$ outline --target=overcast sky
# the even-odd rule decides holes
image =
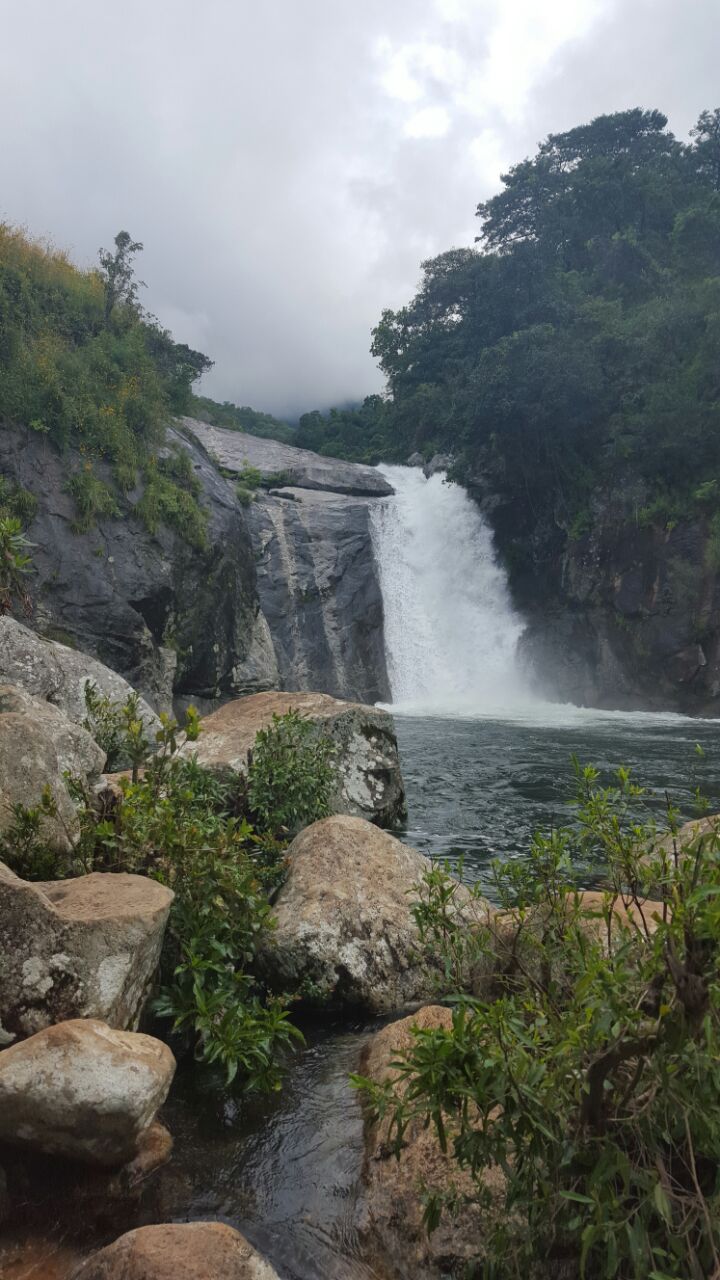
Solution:
[[[414,293],[421,260],[453,246],[471,244],[476,233],[475,205],[498,189],[500,172],[532,151],[543,137],[606,112],[638,105],[663,109],[676,133],[684,137],[702,109],[719,105],[720,0],[142,0],[0,0],[0,216],[68,249],[78,262],[88,265],[121,227],[146,244],[139,274],[149,283],[144,302],[178,338],[200,348],[217,362],[202,386],[209,394],[283,414],[355,399],[382,386],[369,352],[370,331],[385,306],[399,307]]]

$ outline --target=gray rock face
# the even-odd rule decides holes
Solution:
[[[415,891],[429,865],[426,857],[361,819],[337,815],[314,824],[297,835],[288,852],[289,872],[273,907],[278,924],[260,960],[264,972],[281,992],[298,992],[311,1001],[381,1013],[391,1012],[437,995],[442,978],[440,961],[429,949],[422,947],[411,907]],[[459,885],[456,898],[459,911],[468,907],[468,892]],[[478,913],[487,904],[477,904]]]
[[[86,719],[85,687],[88,682],[94,685],[99,693],[117,702],[124,702],[133,689],[128,682],[97,660],[57,642],[44,639],[8,615],[0,618],[0,680],[15,686],[57,708],[78,726]],[[159,719],[146,701],[141,700],[139,708],[143,720],[150,732],[159,727]]]
[[[77,512],[66,488],[69,469],[80,464],[72,453],[62,457],[34,432],[4,428],[0,435],[0,471],[38,498],[38,512],[27,533],[34,545],[31,593],[34,602],[33,629],[96,657],[123,676],[156,708],[170,709],[174,693],[211,701],[276,684],[276,670],[259,617],[252,546],[243,513],[232,486],[221,476],[197,441],[172,431],[168,438],[186,448],[201,489],[201,502],[209,512],[208,549],[196,550],[164,525],[153,535],[130,513],[119,519],[101,518],[97,527],[82,535],[72,531]]]
[[[423,471],[426,477],[426,479],[439,472],[447,471],[452,464],[452,457],[447,454],[435,454],[423,467]]]
[[[36,1150],[111,1167],[127,1162],[135,1155],[140,1138],[166,1098],[176,1066],[168,1046],[149,1036],[113,1030],[97,1020],[71,1020],[49,1028],[0,1053],[0,1139]]]
[[[390,826],[405,813],[404,790],[392,717],[388,713],[373,707],[338,700],[323,694],[270,692],[251,696],[225,705],[204,720],[199,740],[185,744],[180,750],[183,755],[194,757],[204,767],[222,772],[244,773],[257,733],[271,724],[273,715],[282,715],[292,709],[315,723],[319,732],[328,737],[336,747],[335,762],[340,776],[340,788],[333,804],[337,812],[359,815],[383,826]]]
[[[394,491],[376,469],[330,459],[280,443],[184,419],[186,424],[223,468],[238,475],[246,465],[254,466],[266,478],[277,475],[281,488],[259,492],[246,512],[254,546],[260,606],[269,626],[277,662],[279,686],[289,690],[318,690],[335,696],[369,702],[389,700],[390,695],[384,648],[382,598],[374,560],[369,515],[371,502]]]
[[[384,647],[382,598],[372,548],[368,500],[321,492],[285,490],[296,498],[295,502],[283,496],[263,496],[247,510],[256,553],[259,600],[273,639],[281,687],[291,690],[320,690],[338,697],[372,702],[389,700],[390,694]]]
[[[23,882],[0,862],[0,1041],[28,1036],[56,1022],[74,1018],[98,1018],[121,1030],[137,1024],[157,964],[173,894],[169,889],[146,877],[124,874],[94,873],[86,876],[44,884]]]
[[[42,816],[40,835],[58,853],[68,853],[79,834],[78,817],[64,773],[68,772],[90,785],[98,778],[104,766],[105,754],[86,730],[71,721],[59,708],[12,685],[0,685],[0,833],[6,833],[14,824],[14,805],[34,808],[40,804],[45,788],[49,789],[56,806],[56,814]]]
[[[391,495],[393,488],[376,469],[349,462],[334,459],[276,441],[217,427],[186,417],[182,422],[200,441],[208,452],[221,466],[234,472],[242,471],[244,465],[256,468],[267,480],[277,476],[280,485],[330,491],[334,493],[370,497]]]
[[[529,622],[519,648],[542,693],[561,700],[599,707],[671,710],[717,715],[720,704],[720,576],[711,568],[707,552],[709,531],[700,521],[679,523],[675,528],[639,527],[634,514],[646,499],[641,491],[628,491],[594,503],[591,531],[554,549],[538,535],[538,564],[514,582],[518,602]],[[513,514],[493,516],[512,525]]]

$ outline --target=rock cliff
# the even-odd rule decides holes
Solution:
[[[375,469],[333,460],[271,441],[185,419],[168,433],[168,443],[186,449],[201,488],[199,501],[208,514],[208,547],[195,549],[165,525],[150,533],[128,507],[121,518],[102,517],[86,534],[73,531],[77,513],[67,487],[69,473],[83,462],[71,453],[62,456],[35,431],[5,428],[0,435],[0,474],[37,497],[37,512],[27,532],[33,545],[32,614],[28,624],[41,634],[96,657],[127,679],[158,710],[193,701],[204,712],[234,697],[275,688],[318,691],[371,703],[389,696],[384,650],[382,602],[370,540],[369,503],[393,490]],[[260,470],[267,484],[246,508],[236,496],[234,475],[249,465]]]
[[[570,532],[554,521],[551,511],[533,512],[482,498],[494,529],[499,550],[508,567],[515,600],[529,622],[521,641],[521,653],[541,692],[553,698],[590,706],[623,709],[672,710],[688,713],[717,715],[720,704],[720,584],[708,522],[701,518],[664,522],[648,519],[643,490],[629,483],[622,492],[596,495],[584,526]]]
[[[201,488],[200,500],[208,513],[208,549],[198,551],[165,525],[152,535],[130,511],[119,518],[102,517],[86,534],[73,531],[77,513],[67,487],[69,472],[82,461],[71,453],[61,455],[34,432],[5,428],[0,433],[0,473],[36,496],[38,507],[28,531],[35,570],[29,585],[34,607],[30,625],[42,634],[94,656],[125,677],[156,708],[169,708],[174,694],[210,701],[274,686],[277,675],[268,629],[258,607],[252,546],[243,512],[231,489],[199,443],[173,430],[168,439],[186,448]]]
[[[224,471],[239,476],[248,465],[259,470],[267,482],[274,479],[278,487],[260,491],[246,511],[255,554],[259,602],[270,629],[279,672],[279,686],[286,690],[312,690],[370,703],[390,699],[384,647],[382,598],[372,550],[369,515],[371,502],[392,493],[392,488],[376,469],[334,460],[273,441],[184,419],[184,425],[194,433]]]

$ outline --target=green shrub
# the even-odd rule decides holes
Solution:
[[[187,543],[202,551],[207,548],[207,514],[197,503],[197,482],[194,474],[190,474],[191,483],[185,479],[178,461],[180,455],[174,455],[174,459],[151,459],[144,468],[145,486],[142,496],[135,507],[135,512],[142,521],[149,532],[155,534],[162,524],[172,527]]]
[[[0,859],[20,878],[30,881],[45,881],[63,878],[73,873],[72,859],[48,846],[43,829],[44,822],[48,819],[56,819],[59,812],[50,787],[45,786],[39,804],[29,807],[16,802],[12,807],[10,824],[0,837]]]
[[[237,484],[235,490],[237,498],[243,507],[249,507],[256,497],[256,492],[248,488],[241,484]]]
[[[275,834],[282,832],[290,834],[329,814],[331,798],[338,784],[334,747],[313,722],[302,717],[299,712],[292,710],[283,716],[273,715],[271,726],[257,734],[249,762],[247,794],[250,811],[258,827]]]
[[[106,484],[96,476],[90,463],[86,463],[82,470],[76,471],[67,482],[67,489],[73,498],[77,512],[77,517],[72,527],[74,532],[79,533],[87,532],[95,525],[98,518],[107,517],[115,518],[120,516],[120,510],[112,493]]]
[[[413,1047],[398,1060],[400,1085],[355,1079],[390,1123],[397,1154],[411,1118],[435,1125],[440,1143],[473,1179],[482,1204],[484,1172],[493,1165],[506,1172],[505,1212],[490,1218],[475,1272],[492,1278],[561,1273],[622,1280],[692,1280],[717,1273],[720,1240],[720,840],[716,831],[698,834],[681,854],[673,840],[660,849],[654,823],[640,824],[633,816],[639,794],[621,770],[617,788],[602,789],[592,768],[580,772],[581,794],[575,826],[535,839],[530,865],[495,868],[502,907],[514,912],[515,932],[511,958],[497,968],[498,998],[489,1002],[461,996],[455,1002],[451,1029],[416,1030]],[[416,912],[423,939],[440,950],[450,972],[498,946],[490,930],[469,932],[447,908],[448,878],[428,876]],[[575,885],[573,864],[590,856],[608,866],[607,889],[591,926]],[[426,1200],[426,1224],[432,1230],[447,1207],[436,1193]],[[669,809],[670,832],[677,832],[678,816]],[[627,916],[612,916],[615,905],[628,908]],[[659,907],[647,902],[648,890],[660,898]]]
[[[238,788],[176,753],[181,741],[195,741],[202,727],[194,709],[189,707],[183,730],[169,716],[161,715],[153,751],[138,710],[138,694],[132,694],[122,706],[109,701],[88,684],[85,694],[89,713],[87,726],[116,759],[132,765],[132,776],[123,780],[121,801],[99,820],[87,796],[83,808],[83,832],[77,856],[89,868],[146,874],[171,887],[175,895],[165,940],[161,966],[161,990],[154,1009],[160,1017],[171,1019],[173,1032],[190,1046],[198,1060],[224,1067],[228,1084],[237,1077],[246,1089],[278,1089],[285,1053],[301,1036],[289,1021],[285,1001],[270,997],[250,971],[259,944],[265,939],[273,923],[265,885],[277,881],[283,849],[257,835],[245,820],[236,815]]]
[[[25,538],[21,521],[13,516],[3,515],[0,508],[0,615],[17,606],[25,613],[30,613],[31,605],[26,580],[32,569],[32,561],[30,553],[31,543]]]

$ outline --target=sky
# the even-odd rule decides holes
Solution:
[[[148,283],[142,301],[174,335],[215,359],[201,389],[209,395],[285,415],[352,401],[382,388],[382,377],[369,352],[371,331],[385,307],[398,308],[415,293],[422,259],[474,241],[476,204],[500,189],[500,174],[533,151],[543,138],[601,114],[637,105],[664,110],[676,135],[685,137],[702,109],[719,105],[720,0],[219,0],[0,0],[0,217],[66,249],[81,266],[91,265],[120,228],[145,244],[137,272]]]

